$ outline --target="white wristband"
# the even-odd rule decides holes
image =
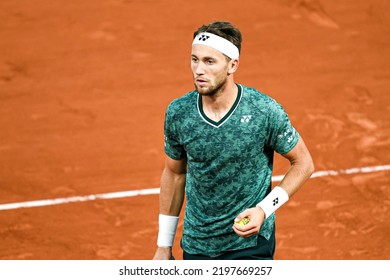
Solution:
[[[267,218],[273,213],[280,207],[289,200],[289,196],[286,191],[282,188],[278,186],[276,186],[261,202],[256,205],[256,206],[261,208],[263,210],[265,214],[265,218]]]
[[[172,247],[174,242],[174,239],[176,232],[178,224],[179,218],[178,216],[172,216],[161,214],[159,214],[159,230],[157,244],[160,247]]]

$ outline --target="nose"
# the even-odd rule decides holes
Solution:
[[[194,64],[194,68],[193,69],[195,74],[197,75],[201,75],[205,73],[203,63],[199,62]]]

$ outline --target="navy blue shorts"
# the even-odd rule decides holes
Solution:
[[[258,237],[257,244],[256,246],[240,250],[230,251],[224,253],[216,257],[211,257],[203,255],[194,254],[190,254],[184,251],[183,252],[183,260],[274,260],[275,246],[276,243],[275,238],[275,228],[269,240],[260,235]]]

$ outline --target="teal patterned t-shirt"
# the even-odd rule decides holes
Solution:
[[[165,154],[174,159],[187,158],[186,193],[186,204],[183,233],[181,244],[182,248],[188,253],[215,256],[227,251],[251,247],[256,245],[257,237],[242,238],[235,233],[232,228],[235,217],[245,209],[253,207],[263,199],[271,190],[271,182],[274,151],[283,155],[288,152],[298,143],[299,135],[292,125],[285,111],[275,100],[256,90],[242,85],[238,85],[238,93],[236,101],[225,117],[218,122],[211,121],[204,113],[202,107],[202,97],[195,91],[190,92],[180,98],[174,100],[167,108],[165,122]],[[269,239],[273,231],[275,214],[265,220],[259,234]]]

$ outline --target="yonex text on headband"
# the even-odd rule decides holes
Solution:
[[[239,50],[234,44],[227,40],[219,36],[212,33],[206,32],[202,32],[204,33],[199,33],[194,39],[192,45],[204,45],[215,49],[232,59],[238,59],[239,57]]]

